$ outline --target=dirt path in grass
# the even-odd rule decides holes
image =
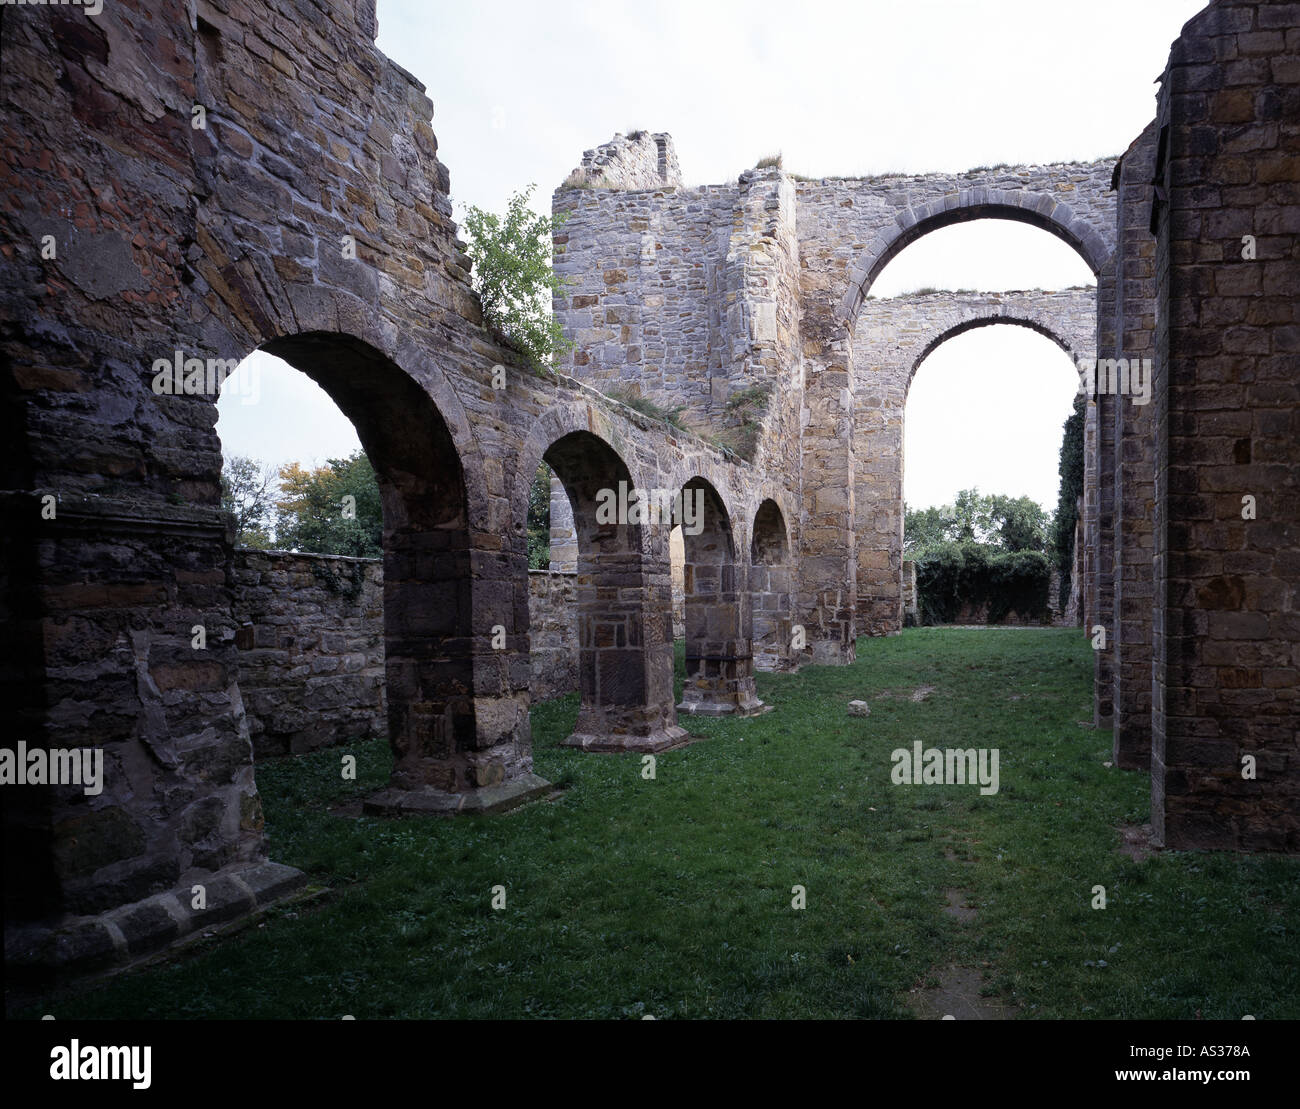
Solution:
[[[939,985],[931,987],[915,987],[909,992],[907,1003],[918,1019],[1004,1020],[1014,1017],[1014,1009],[996,998],[981,996],[981,990],[985,983],[981,970],[969,966],[949,965],[932,969],[927,978],[936,978]],[[968,894],[960,889],[950,888],[944,891],[946,903],[941,910],[964,927],[974,924],[978,917],[978,911],[968,903]],[[947,854],[949,861],[956,861],[957,857],[949,847]]]

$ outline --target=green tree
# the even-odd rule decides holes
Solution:
[[[909,508],[905,503],[904,510],[904,548],[909,554],[946,541],[953,522],[949,509],[933,506],[923,509]]]
[[[286,464],[280,471],[280,498],[277,502],[276,536],[278,544],[286,549],[358,557],[381,557],[383,550],[383,513],[377,481],[371,463],[359,449],[346,459],[329,459],[326,466],[307,471],[297,463]]]
[[[550,561],[550,488],[552,471],[544,461],[540,466],[530,488],[527,517],[529,569],[548,569]]]
[[[1005,551],[1045,551],[1047,542],[1049,515],[1037,502],[1026,496],[1015,498],[999,494],[986,498],[988,519],[992,535],[996,536],[998,546]]]
[[[1054,515],[1051,534],[1051,555],[1060,574],[1060,607],[1064,607],[1070,592],[1074,553],[1074,540],[1078,515],[1078,499],[1082,492],[1084,472],[1083,439],[1085,404],[1084,397],[1080,395],[1075,398],[1073,412],[1064,423],[1058,470],[1060,479],[1057,510]]]
[[[225,459],[220,479],[223,509],[235,518],[236,545],[267,550],[272,544],[270,530],[275,474],[274,470],[255,459],[245,456],[231,456]]]
[[[510,198],[504,218],[470,205],[464,225],[469,238],[468,255],[473,265],[472,279],[488,322],[506,343],[524,355],[537,372],[552,372],[556,358],[574,347],[563,335],[562,328],[552,312],[552,295],[563,287],[564,283],[551,266],[551,238],[568,214],[541,216],[527,208],[534,184]]]
[[[979,494],[978,487],[959,491],[951,511],[952,521],[949,531],[949,539],[959,542],[984,542],[993,529],[990,517],[990,499]]]

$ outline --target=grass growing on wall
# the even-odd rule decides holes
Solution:
[[[642,778],[640,757],[585,754],[557,746],[576,718],[575,696],[535,706],[532,717],[537,772],[566,788],[561,798],[500,816],[382,820],[330,812],[386,783],[391,760],[383,742],[356,745],[358,782],[340,779],[340,748],[264,764],[257,769],[273,859],[302,868],[333,893],[313,906],[279,910],[235,937],[179,961],[29,1010],[28,1016],[166,1018],[659,1017],[907,1017],[909,993],[954,964],[979,969],[988,991],[1026,1018],[1300,1018],[1300,953],[1293,932],[1300,910],[1300,859],[1170,852],[1139,862],[1118,853],[1119,826],[1148,820],[1147,776],[1106,768],[1112,738],[1088,727],[1092,657],[1086,638],[1073,629],[914,629],[894,638],[861,640],[855,665],[758,677],[758,691],[777,710],[747,721],[687,720],[707,741],[659,756],[655,780]],[[1000,792],[989,797],[968,786],[892,786],[890,751],[913,743],[1000,749]],[[977,919],[962,924],[943,913],[946,890],[961,890]],[[846,716],[852,697],[870,702],[869,718]],[[506,886],[506,908],[491,909],[491,888]],[[806,887],[807,908],[790,908],[794,885]],[[1108,890],[1105,910],[1090,908],[1096,884]]]

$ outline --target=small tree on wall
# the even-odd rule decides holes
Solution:
[[[541,216],[527,208],[534,185],[511,196],[504,218],[470,205],[467,210],[465,229],[470,238],[468,254],[473,265],[472,282],[481,300],[487,322],[507,344],[525,356],[536,372],[552,372],[557,358],[572,349],[575,344],[564,338],[560,324],[551,311],[552,296],[565,284],[551,267],[551,238],[568,214]]]

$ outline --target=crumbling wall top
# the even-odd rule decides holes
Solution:
[[[566,179],[561,188],[591,188],[637,190],[682,186],[681,174],[672,138],[669,134],[635,131],[627,135],[616,133],[611,141],[584,152],[581,164]]]

